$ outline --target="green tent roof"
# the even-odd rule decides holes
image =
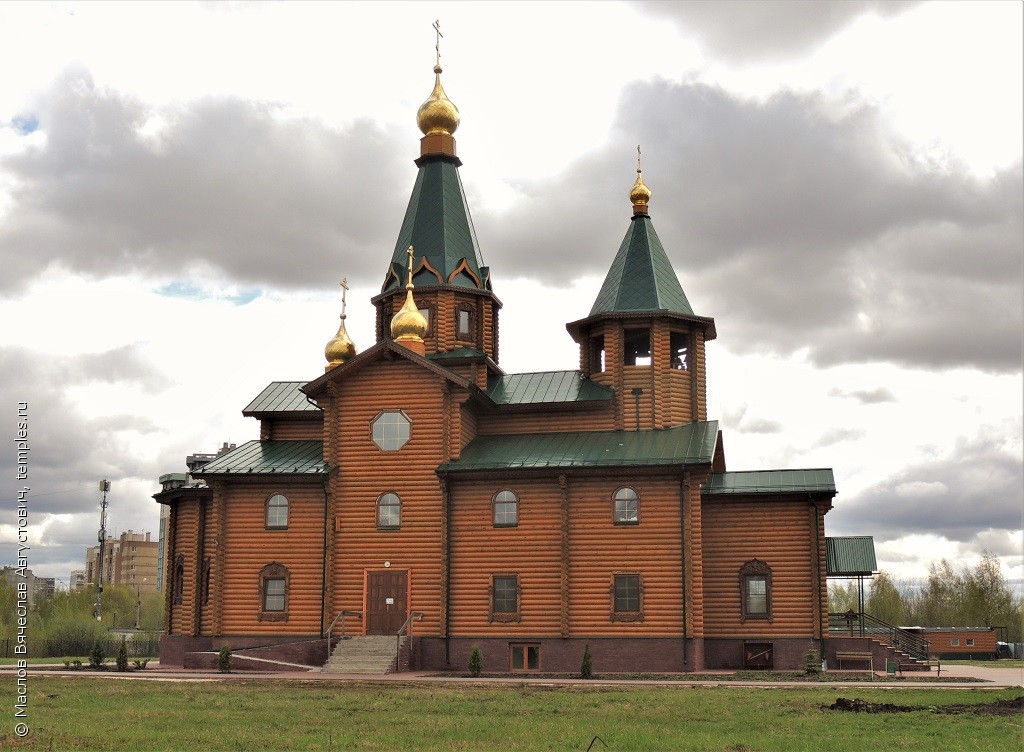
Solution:
[[[699,421],[672,428],[640,431],[612,431],[479,436],[465,447],[459,460],[441,464],[440,472],[455,472],[485,470],[597,468],[652,466],[680,467],[684,465],[710,463],[714,453],[718,429],[717,421]]]
[[[667,311],[690,316],[694,314],[649,217],[644,215],[635,215],[614,259],[589,316],[613,312],[628,312]]]
[[[512,405],[570,402],[605,401],[611,400],[614,394],[610,388],[588,379],[583,378],[579,371],[553,371],[549,372],[510,374],[493,377],[489,380],[487,393],[496,404]]]
[[[323,442],[314,440],[298,441],[273,440],[268,441],[252,440],[208,463],[199,471],[193,474],[199,477],[223,474],[273,474],[306,475],[323,473],[325,468],[323,457]]]
[[[710,496],[826,492],[836,493],[832,469],[795,469],[712,473],[702,488],[702,495]]]
[[[853,537],[826,537],[827,576],[833,577],[869,575],[878,571],[873,539],[871,536],[857,536]]]
[[[433,274],[425,271],[419,273],[413,278],[417,288],[445,284],[476,289],[489,289],[488,277],[489,271],[484,265],[458,170],[456,161],[443,157],[426,158],[421,162],[406,214],[399,233],[386,282],[386,289],[396,289],[405,283],[408,266],[407,250],[410,245],[414,248],[414,270],[418,268],[423,257],[431,267],[443,276],[443,282],[439,282]],[[452,277],[464,261],[481,283],[478,287],[471,277],[463,272]]]

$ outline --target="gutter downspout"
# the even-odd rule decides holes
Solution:
[[[685,522],[686,507],[688,500],[690,487],[689,476],[689,470],[684,465],[683,474],[683,481],[681,485],[680,512],[681,575],[682,589],[683,650],[683,667],[685,672],[687,666],[688,623],[687,596],[686,559],[686,546],[685,537],[686,533]]]
[[[821,603],[822,599],[821,566],[820,558],[821,554],[819,535],[819,510],[812,496],[808,493],[808,500],[814,515],[813,537],[814,541],[814,565],[816,592],[815,611],[815,619],[817,627],[819,646],[819,657],[821,661],[825,662],[825,634],[822,625]]]
[[[322,546],[321,577],[321,603],[320,626],[320,638],[323,639],[325,635],[326,582],[328,523],[329,495],[329,481],[332,470],[329,464],[325,463],[322,480],[324,501]],[[328,657],[330,654],[330,645],[327,645]]]

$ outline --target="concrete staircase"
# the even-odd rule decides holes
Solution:
[[[329,659],[320,671],[331,673],[374,674],[381,675],[397,671],[397,649],[396,638],[393,634],[381,636],[357,636],[343,639],[338,642]]]

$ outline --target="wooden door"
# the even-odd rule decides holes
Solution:
[[[371,635],[396,634],[407,618],[407,571],[390,571],[368,572],[367,581],[366,629],[366,634]]]

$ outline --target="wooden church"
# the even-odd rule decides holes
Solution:
[[[579,370],[508,374],[499,366],[499,301],[478,244],[460,177],[454,137],[460,115],[442,88],[439,64],[433,90],[416,115],[423,136],[410,202],[376,298],[376,343],[358,353],[343,322],[326,347],[327,369],[307,382],[272,382],[242,412],[259,421],[259,438],[214,459],[184,484],[168,483],[154,499],[168,506],[166,634],[161,643],[161,663],[201,666],[225,643],[235,651],[236,665],[267,668],[275,661],[317,666],[384,635],[385,669],[465,670],[471,650],[479,646],[488,672],[578,672],[587,645],[596,671],[691,671],[705,668],[802,666],[809,646],[825,653],[828,628],[824,518],[836,493],[831,469],[727,471],[719,423],[707,417],[705,346],[717,336],[713,319],[693,312],[647,210],[651,194],[638,168],[625,232],[589,314],[565,325],[579,347]]]

